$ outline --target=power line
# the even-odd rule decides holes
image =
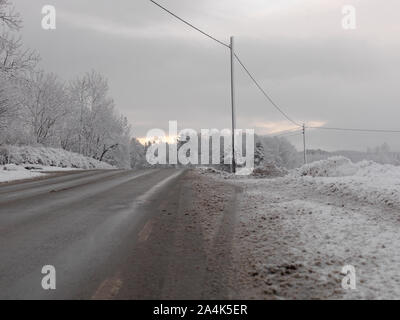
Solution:
[[[240,64],[255,84],[263,94],[274,107],[288,120],[297,126],[301,128],[301,125],[290,118],[272,99],[260,85],[244,64],[235,52],[235,57]],[[230,49],[230,45],[229,45],[205,32],[169,10],[153,0],[149,0],[154,4],[177,19],[209,38],[226,47]]]
[[[339,131],[343,131],[358,132],[362,132],[381,133],[400,133],[400,130],[390,130],[372,129],[367,129],[349,128],[343,128],[325,127],[314,127],[310,126],[312,127],[307,127],[305,128],[314,129],[326,130]]]
[[[250,72],[248,69],[240,59],[236,53],[235,56],[237,60],[244,70],[255,84],[258,88],[273,106],[288,120],[294,124],[299,127],[303,126],[301,125],[295,121],[284,112],[272,99],[260,85],[255,78]]]
[[[224,46],[228,48],[230,48],[230,46],[222,41],[219,40],[207,33],[196,27],[192,24],[183,19],[169,10],[158,3],[152,0],[149,1],[151,2],[171,15],[182,22],[211,39]]]

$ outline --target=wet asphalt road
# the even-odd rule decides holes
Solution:
[[[165,288],[166,272],[171,249],[168,245],[169,230],[155,230],[160,215],[171,216],[171,221],[167,224],[174,224],[173,217],[179,210],[186,171],[173,169],[147,169],[138,171],[97,171],[77,172],[35,181],[0,185],[0,299],[152,299],[163,298],[161,288]],[[44,276],[41,272],[44,265],[53,265],[56,271],[56,290],[43,290],[41,283]],[[193,264],[201,265],[203,261],[201,255],[195,254]],[[185,288],[186,292],[180,293],[182,297],[190,297],[190,289]],[[196,274],[190,281],[196,284]],[[201,244],[202,239],[194,239]]]

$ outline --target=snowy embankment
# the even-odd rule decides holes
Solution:
[[[235,259],[239,264],[237,278],[242,291],[237,298],[276,299],[400,299],[400,167],[381,165],[366,161],[354,163],[344,157],[338,157],[312,163],[290,172],[287,176],[273,179],[239,179],[233,178],[223,179],[243,188],[237,203],[237,223],[234,237]],[[347,265],[354,266],[356,273],[356,290],[346,290],[342,288],[342,268]],[[222,176],[211,172],[210,176],[220,180]]]
[[[2,146],[0,149],[0,182],[5,182],[17,180],[33,178],[43,176],[43,171],[56,171],[86,169],[115,169],[115,167],[103,162],[61,149],[40,147],[24,146]]]
[[[296,182],[303,187],[307,186],[315,188],[320,192],[324,194],[336,194],[343,197],[350,197],[368,204],[377,205],[381,204],[393,207],[400,207],[400,167],[389,165],[383,165],[375,163],[371,161],[364,161],[357,163],[352,163],[349,159],[342,157],[334,157],[329,159],[315,162],[304,166],[299,169],[292,171],[287,178]]]
[[[19,165],[7,164],[9,165],[4,165],[0,166],[0,183],[3,182],[7,182],[11,181],[28,179],[38,177],[44,175],[42,174],[43,173],[30,171]]]

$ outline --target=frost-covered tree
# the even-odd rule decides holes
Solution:
[[[45,146],[61,147],[66,150],[77,152],[96,159],[107,162],[120,167],[130,167],[131,163],[130,138],[130,126],[126,118],[119,114],[115,109],[114,102],[109,96],[107,80],[97,72],[93,71],[73,80],[69,85],[65,85],[56,75],[43,72],[36,69],[39,58],[35,51],[25,49],[18,34],[22,26],[22,20],[9,0],[0,0],[0,144],[39,144]]]
[[[0,72],[1,72],[7,75],[11,78],[14,78],[22,75],[29,71],[33,71],[39,60],[39,55],[34,51],[29,49],[25,49],[21,40],[22,39],[17,36],[7,32],[3,32],[0,36]]]
[[[19,13],[16,13],[13,6],[9,0],[0,0],[0,29],[1,27],[0,36],[0,72],[12,78],[14,78],[33,70],[39,60],[39,56],[35,51],[25,48],[18,33],[22,25],[22,21]]]
[[[259,140],[256,144],[255,142],[255,147],[254,158],[255,166],[259,166],[264,160],[265,155],[264,154],[264,149],[262,144]]]
[[[97,159],[101,161],[105,161],[111,164],[121,168],[131,168],[130,159],[130,134],[131,128],[127,118],[121,115],[114,113],[114,117],[109,131],[110,135],[108,140],[104,141],[101,150],[101,154]]]
[[[69,147],[74,151],[99,160],[106,160],[109,162],[122,162],[124,167],[129,165],[129,151],[130,127],[126,118],[118,114],[115,109],[114,102],[108,95],[109,90],[107,80],[99,73],[92,71],[72,81],[70,85],[69,92],[71,104],[72,116],[70,128],[74,128],[74,132],[69,132]],[[64,145],[68,144],[64,140]]]
[[[32,74],[28,80],[22,81],[21,86],[22,93],[20,98],[21,112],[22,116],[21,121],[26,124],[26,127],[34,143],[43,144],[56,144],[58,141],[56,127],[58,123],[68,112],[67,106],[68,102],[64,84],[58,80],[57,76],[53,74],[47,74],[43,72],[38,72]]]
[[[34,69],[40,57],[34,51],[24,48],[18,33],[21,27],[22,21],[20,16],[14,9],[10,1],[6,0],[0,0],[0,143],[4,143],[10,140],[15,140],[16,138],[13,132],[20,128],[15,128],[16,120],[18,112],[16,101],[20,93],[18,83],[26,74]]]
[[[138,168],[146,166],[146,150],[144,145],[140,143],[138,139],[134,138],[131,139],[130,148],[130,160],[131,168]]]
[[[14,7],[9,0],[0,0],[0,23],[3,27],[6,26],[11,29],[16,30],[17,30],[21,27],[22,21],[20,17],[20,14],[16,12]]]
[[[299,162],[299,158],[297,150],[295,148],[287,139],[281,137],[255,136],[256,156],[257,154],[256,160],[257,158],[262,166],[264,162],[265,163],[272,163],[280,167],[289,168],[287,169],[293,168],[297,166]]]
[[[14,102],[12,101],[12,97],[10,93],[11,89],[7,81],[4,76],[0,74],[0,130],[5,127],[7,123],[6,119],[9,117],[12,110],[12,105],[14,105]]]

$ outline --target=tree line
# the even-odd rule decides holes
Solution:
[[[62,80],[55,73],[47,73],[39,68],[40,55],[34,50],[25,47],[19,34],[22,27],[22,20],[9,0],[0,0],[0,144],[26,145],[39,145],[51,147],[57,147],[80,154],[121,167],[131,167],[130,145],[137,142],[130,139],[131,128],[126,117],[117,112],[114,101],[109,95],[109,90],[107,79],[96,71],[90,71],[67,82]]]

